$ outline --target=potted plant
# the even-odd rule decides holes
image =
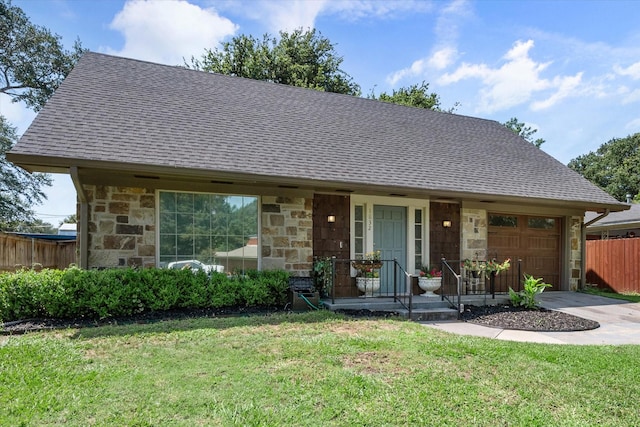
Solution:
[[[437,290],[441,287],[442,276],[442,272],[438,270],[435,266],[422,266],[420,270],[418,282],[419,287],[425,292],[420,296],[430,297],[428,296],[438,296],[433,292]]]
[[[503,263],[499,263],[495,259],[486,262],[484,266],[484,270],[488,275],[494,276],[510,268],[510,259],[506,259]]]
[[[380,251],[376,251],[365,254],[364,259],[352,261],[352,266],[357,270],[356,285],[359,290],[364,293],[364,297],[372,297],[374,292],[378,291],[380,288],[380,279],[379,270],[382,266],[381,255]]]
[[[463,263],[463,266],[464,270],[474,278],[478,278],[480,274],[480,273],[483,269],[483,267],[481,263],[475,259],[474,260],[466,259],[465,259]]]

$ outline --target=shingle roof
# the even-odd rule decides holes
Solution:
[[[613,212],[590,225],[587,229],[592,228],[618,228],[627,226],[640,224],[640,204],[631,204],[628,210],[617,212]],[[597,217],[598,214],[591,212],[587,212],[584,219],[585,223],[589,222]]]
[[[34,121],[8,157],[25,166],[33,158],[59,165],[124,163],[136,166],[165,166],[175,171],[202,170],[265,176],[421,191],[454,192],[458,194],[495,195],[602,205],[619,205],[616,200],[556,160],[495,121],[402,106],[367,99],[191,70],[87,52]]]

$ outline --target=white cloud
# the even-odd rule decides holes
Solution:
[[[308,1],[294,0],[296,1],[274,2],[263,2],[257,3],[258,8],[253,10],[252,18],[266,20],[271,33],[276,34],[282,31],[290,32],[301,27],[304,29],[315,27],[315,20],[320,13],[326,8],[327,4],[326,0]]]
[[[640,101],[640,89],[636,89],[636,90],[629,92],[625,93],[625,95],[622,99],[622,101],[623,105],[638,102]]]
[[[6,118],[10,125],[16,128],[18,136],[23,134],[36,116],[36,113],[25,107],[23,103],[13,103],[11,97],[5,94],[0,94],[0,114]]]
[[[181,64],[184,58],[188,58],[202,54],[205,48],[214,48],[226,37],[235,33],[238,27],[228,19],[220,16],[212,9],[204,9],[182,0],[167,0],[163,1],[145,0],[129,0],[111,22],[110,28],[119,31],[124,35],[125,41],[124,47],[120,51],[108,50],[113,54],[172,65]]]
[[[533,102],[531,105],[532,110],[536,111],[546,109],[554,105],[563,99],[576,94],[577,88],[581,85],[583,72],[581,72],[574,76],[560,77],[556,77],[552,85],[553,87],[557,87],[557,91],[546,99],[542,101]]]
[[[625,125],[625,128],[628,129],[633,132],[637,132],[640,131],[640,117],[631,121]]]
[[[425,72],[427,63],[423,58],[418,60],[414,61],[410,67],[394,72],[392,75],[388,76],[386,80],[392,85],[394,85],[398,82],[405,78],[413,76],[421,75]]]
[[[241,3],[231,2],[224,6],[225,10],[232,10],[236,13],[243,13],[252,20],[259,21],[268,28],[271,34],[276,34],[280,31],[290,32],[295,29],[302,27],[303,29],[314,28],[316,19],[321,15],[330,16],[337,19],[351,22],[366,19],[392,19],[402,14],[408,13],[415,14],[432,10],[432,3],[420,0],[385,1],[371,0],[290,0],[286,1],[278,0],[263,0],[261,1],[253,1],[250,8],[245,8]]]
[[[525,42],[517,41],[509,51],[503,56],[504,64],[498,68],[491,68],[485,64],[470,64],[464,63],[453,72],[444,74],[437,82],[444,85],[455,83],[465,79],[476,78],[482,80],[483,86],[480,90],[480,100],[477,111],[487,113],[491,113],[502,110],[531,101],[535,93],[551,90],[555,91],[543,101],[532,102],[531,108],[538,110],[550,107],[562,99],[573,94],[581,84],[582,72],[572,76],[556,76],[551,80],[543,78],[542,74],[552,62],[538,63],[530,58],[529,52],[534,46],[532,39]]]
[[[394,72],[386,78],[388,84],[395,85],[400,81],[404,79],[419,76],[423,76],[430,70],[443,70],[452,64],[456,59],[458,55],[458,51],[456,47],[456,41],[459,35],[458,29],[461,19],[466,18],[470,15],[470,8],[466,0],[454,0],[443,8],[436,20],[435,33],[437,41],[429,56],[414,61],[411,66]]]
[[[457,54],[457,50],[452,47],[443,47],[432,54],[428,61],[429,66],[434,69],[441,70],[446,68],[453,63]]]
[[[403,79],[412,77],[425,75],[429,69],[441,70],[449,66],[457,55],[457,51],[453,48],[446,47],[434,52],[430,57],[416,60],[412,63],[410,67],[396,71],[386,78],[387,82],[393,86]]]
[[[622,76],[626,76],[630,77],[635,80],[640,79],[640,62],[636,62],[628,67],[624,68],[618,65],[614,65],[614,71],[618,74]]]

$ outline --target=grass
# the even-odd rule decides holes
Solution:
[[[395,320],[351,320],[326,312],[259,317],[209,318],[47,332],[0,338],[0,425],[69,426],[180,426],[375,425],[458,426],[637,425],[640,415],[637,398],[640,394],[640,346],[568,346],[509,342],[447,334],[415,323]]]
[[[631,302],[640,302],[640,294],[634,293],[617,293],[612,291],[600,289],[595,287],[587,287],[582,291],[589,294],[595,295],[617,299],[623,300]]]

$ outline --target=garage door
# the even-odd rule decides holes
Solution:
[[[541,277],[545,282],[554,285],[550,290],[559,290],[560,280],[561,246],[561,218],[519,215],[489,214],[489,227],[488,241],[489,257],[494,257],[499,260],[509,258],[513,259],[512,268],[516,268],[518,259],[522,260],[522,272],[533,276],[537,278]]]

